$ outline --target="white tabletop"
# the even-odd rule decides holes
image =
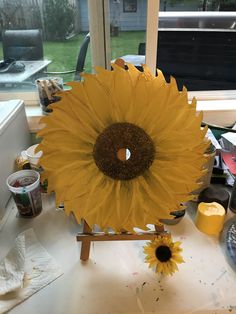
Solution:
[[[125,62],[133,64],[135,66],[142,66],[140,65],[145,64],[145,55],[126,55],[119,57],[119,58],[124,60]],[[115,58],[114,60],[111,61],[114,62],[115,62]]]
[[[0,73],[0,84],[15,83],[20,83],[26,80],[35,74],[39,72],[48,66],[51,62],[50,60],[39,60],[35,61],[18,61],[21,62],[25,65],[25,69],[23,72],[15,73]]]
[[[188,209],[188,213],[176,226],[167,226],[171,231],[175,241],[182,241],[184,264],[180,264],[179,271],[171,277],[163,277],[152,272],[144,262],[142,247],[146,241],[100,242],[92,243],[89,261],[84,263],[80,262],[80,244],[75,241],[76,233],[82,229],[70,218],[66,217],[63,211],[56,211],[53,196],[46,196],[43,200],[43,211],[38,217],[30,219],[16,218],[16,208],[11,210],[6,222],[0,231],[0,258],[4,257],[7,252],[12,245],[17,234],[29,228],[33,228],[40,242],[62,267],[64,274],[53,282],[13,309],[10,313],[17,314],[43,314],[47,313],[54,314],[91,314],[124,313],[128,314],[141,313],[156,313],[161,314],[184,313],[200,313],[204,314],[215,313],[236,313],[236,273],[226,260],[222,249],[217,238],[206,235],[197,230],[191,218],[194,214],[194,204]]]

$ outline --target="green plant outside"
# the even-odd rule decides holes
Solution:
[[[65,40],[67,36],[73,32],[74,30],[75,9],[74,5],[70,4],[70,1],[66,0],[43,0],[43,9],[44,31],[44,37],[48,40]]]

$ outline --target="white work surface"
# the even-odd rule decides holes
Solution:
[[[125,55],[120,57],[118,57],[124,60],[125,62],[130,63],[136,66],[142,66],[140,65],[145,64],[145,55]],[[111,61],[114,62],[115,62],[115,58],[114,60]]]
[[[0,84],[15,83],[20,83],[26,80],[37,73],[46,68],[51,62],[50,60],[39,60],[35,61],[18,61],[21,62],[25,65],[25,69],[23,72],[15,73],[0,73]]]
[[[11,209],[5,222],[0,229],[0,258],[4,257],[7,252],[14,242],[15,237],[21,232],[32,227],[41,243],[62,267],[64,274],[53,282],[10,311],[14,314],[69,314],[148,313],[170,314],[175,313],[228,313],[236,313],[236,272],[229,265],[217,238],[208,236],[197,230],[191,218],[195,214],[192,206],[181,222],[174,226],[166,226],[171,231],[175,241],[182,241],[184,264],[180,264],[179,271],[171,277],[165,277],[155,274],[144,262],[144,256],[141,249],[146,241],[101,242],[92,243],[89,261],[84,263],[80,262],[80,244],[75,241],[76,233],[82,229],[70,218],[66,217],[63,211],[56,210],[53,196],[43,196],[43,211],[38,217],[30,219],[16,218],[16,208],[10,204]],[[233,215],[229,212],[228,217]]]

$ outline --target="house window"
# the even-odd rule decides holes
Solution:
[[[130,13],[137,12],[137,0],[123,0],[123,12],[125,12]]]
[[[147,30],[147,24],[153,24],[152,15],[159,10],[150,9],[152,13],[147,19],[147,5],[154,6],[156,1],[139,0],[139,14],[124,14],[128,12],[137,12],[137,0],[106,0],[95,1],[81,0],[33,0],[18,0],[6,1],[0,0],[0,60],[3,60],[3,49],[1,37],[1,31],[5,29],[23,29],[35,28],[43,30],[43,57],[50,61],[46,71],[66,71],[75,69],[79,48],[85,35],[89,31],[88,6],[96,11],[107,4],[107,11],[103,12],[102,16],[107,18],[109,31],[107,40],[102,46],[111,56],[106,58],[107,63],[117,58],[131,55],[141,57],[141,63],[145,63],[146,42],[148,51],[154,54],[155,49],[151,49],[148,45],[157,34],[152,30]],[[191,1],[191,4],[186,1],[168,1],[160,0],[160,11],[168,11],[159,13],[159,29],[162,29],[158,36],[161,42],[158,46],[158,60],[163,62],[160,67],[163,71],[174,76],[178,79],[178,75],[183,79],[182,73],[174,73],[172,64],[166,63],[170,68],[170,72],[168,73],[163,59],[168,57],[163,48],[163,29],[187,28],[202,29],[217,28],[211,32],[216,32],[220,27],[224,36],[224,46],[228,42],[227,46],[232,45],[231,37],[226,37],[230,30],[235,35],[236,16],[235,7],[231,7],[232,12],[220,12],[226,9],[221,0],[221,6],[213,6],[213,1]],[[212,82],[219,85],[219,91],[212,91],[212,86],[207,81],[201,89],[206,88],[207,92],[199,91],[201,99],[222,100],[222,106],[225,107],[223,99],[236,99],[235,81],[226,80],[222,75],[230,75],[234,78],[232,74],[234,67],[229,67],[230,58],[223,58],[218,62],[221,69],[220,76],[223,80],[224,85],[217,82],[215,75]],[[6,74],[0,74],[0,100],[19,98],[24,99],[26,104],[39,104],[36,92],[35,79],[31,77],[19,83],[5,83]],[[89,45],[84,68],[86,72],[92,72],[90,47],[97,47],[94,45]],[[171,44],[172,51],[171,62],[177,62],[176,38],[174,34]],[[184,74],[189,79],[189,72],[193,68],[186,66],[186,57],[183,64],[177,68],[182,71],[187,70]],[[186,46],[190,41],[182,41],[177,44],[186,48],[179,50],[181,54],[190,53]],[[91,32],[92,36],[101,44],[101,30],[97,27],[97,33]],[[63,76],[64,82],[74,80],[74,74],[70,73]],[[196,90],[196,83],[201,83],[198,77],[192,86],[187,86],[189,91]],[[203,19],[192,18],[192,11],[196,11],[195,15],[203,15]],[[208,78],[212,74],[205,65],[204,69]],[[134,63],[140,65],[140,61],[135,59]],[[16,73],[8,75],[15,79]],[[44,76],[44,73],[38,73],[39,77]],[[201,8],[198,3],[206,6]],[[210,20],[207,13],[211,10],[215,12],[209,12]],[[223,50],[225,54],[226,49],[221,45]],[[196,67],[196,62],[191,64]],[[67,27],[61,27],[66,23]],[[223,29],[228,28],[226,33]],[[214,61],[210,56],[209,60]],[[151,36],[151,40],[146,39]],[[236,53],[231,53],[233,57]],[[56,6],[52,7],[53,2]],[[100,2],[104,4],[102,7]],[[55,25],[59,22],[59,26]]]
[[[41,0],[20,0],[4,1],[0,0],[0,62],[0,92],[8,93],[10,91],[36,91],[35,80],[42,77],[54,76],[58,76],[62,77],[64,82],[75,80],[77,79],[78,68],[84,68],[87,72],[91,72],[91,64],[90,43],[87,48],[85,58],[85,62],[83,66],[77,66],[82,59],[78,58],[81,46],[84,41],[86,35],[89,31],[88,10],[87,0]],[[4,61],[10,59],[17,64],[10,64]]]

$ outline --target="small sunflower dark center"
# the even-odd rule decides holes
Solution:
[[[98,168],[106,175],[114,179],[121,180],[129,180],[143,174],[150,167],[154,160],[155,156],[155,149],[154,144],[151,138],[142,128],[130,123],[122,122],[124,123],[115,123],[106,128],[97,138],[93,150],[93,157]],[[130,157],[125,160],[121,160],[118,152],[123,149],[127,149],[130,153]]]
[[[172,256],[172,253],[169,247],[164,245],[159,246],[156,250],[155,253],[155,254],[158,260],[162,262],[166,262],[170,260]]]

